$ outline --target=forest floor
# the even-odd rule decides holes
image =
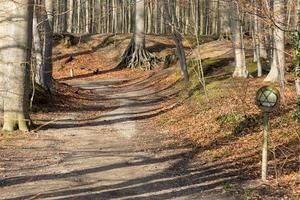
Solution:
[[[299,194],[299,125],[292,120],[294,96],[292,84],[287,85],[285,106],[277,109],[273,114],[271,126],[272,134],[270,147],[273,154],[270,163],[270,182],[262,184],[259,180],[259,158],[261,130],[261,116],[253,101],[255,90],[263,85],[262,78],[252,78],[247,81],[230,79],[232,67],[232,51],[229,41],[216,41],[205,44],[200,49],[207,50],[202,55],[204,71],[207,76],[207,99],[197,78],[197,65],[193,65],[197,56],[188,41],[184,44],[189,56],[191,83],[187,85],[183,83],[177,65],[168,69],[157,68],[153,71],[126,70],[118,71],[114,67],[130,40],[130,35],[98,35],[84,38],[78,45],[66,49],[61,43],[54,50],[54,71],[57,93],[48,100],[38,96],[31,116],[35,124],[35,129],[28,133],[0,134],[0,199],[209,199],[297,199]],[[155,36],[147,36],[147,48],[162,58],[175,52],[175,45],[170,38]],[[287,82],[291,83],[293,79],[288,75]]]

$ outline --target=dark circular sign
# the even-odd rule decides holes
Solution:
[[[277,89],[270,86],[264,86],[257,91],[256,98],[256,103],[259,108],[265,111],[269,111],[273,109],[273,108],[277,106],[280,98],[280,94],[278,90]]]

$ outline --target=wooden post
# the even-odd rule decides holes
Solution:
[[[267,176],[268,158],[268,147],[269,129],[269,112],[263,112],[263,124],[264,128],[263,133],[263,137],[262,154],[262,169],[261,173],[262,181],[266,181],[267,180]]]
[[[72,69],[70,69],[70,77],[74,77],[74,70]]]

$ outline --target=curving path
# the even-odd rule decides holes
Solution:
[[[125,80],[112,79],[97,81],[69,81],[68,84],[90,90],[99,98],[116,100],[119,104],[118,108],[108,113],[85,120],[76,120],[76,113],[70,113],[65,119],[58,122],[47,130],[41,131],[29,138],[16,141],[12,149],[8,146],[0,147],[1,156],[0,175],[0,199],[125,199],[139,200],[158,199],[179,199],[196,200],[203,199],[207,200],[228,199],[243,199],[223,191],[224,184],[236,180],[236,176],[230,165],[205,165],[195,157],[201,149],[193,149],[189,147],[166,145],[166,141],[172,140],[163,133],[160,133],[147,123],[154,116],[173,108],[174,104],[164,108],[160,104],[167,98],[171,98],[176,95],[176,91],[168,89],[157,91],[149,84],[158,77],[154,77],[126,87],[119,83]],[[21,156],[15,158],[14,153]]]

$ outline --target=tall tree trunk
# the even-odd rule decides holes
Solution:
[[[45,0],[45,9],[43,15],[44,38],[43,53],[43,61],[44,69],[42,79],[42,86],[49,90],[52,88],[52,57],[53,37],[53,0]]]
[[[0,51],[1,77],[5,81],[3,86],[2,83],[0,87],[4,87],[4,92],[1,92],[1,96],[3,104],[4,120],[3,130],[8,131],[12,131],[17,128],[23,131],[27,131],[29,122],[28,105],[29,68],[31,54],[32,38],[32,20],[33,0],[15,0],[13,1],[3,1],[1,5],[0,18]]]
[[[231,1],[230,4],[230,8],[229,12],[231,25],[231,30],[233,46],[235,58],[235,70],[233,74],[233,77],[242,77],[246,78],[248,76],[248,72],[245,63],[245,55],[243,46],[242,35],[242,28],[240,24],[239,17],[239,11],[238,6],[236,1]]]
[[[36,10],[34,10],[33,16],[34,14],[33,21],[33,41],[35,60],[36,60],[35,67],[35,81],[40,85],[42,85],[42,79],[44,68],[43,61],[42,48],[40,36],[38,29],[38,23],[36,14]]]
[[[129,45],[125,51],[122,57],[122,59],[118,67],[119,68],[129,67],[130,68],[140,68],[145,70],[149,70],[153,67],[156,62],[157,58],[145,49],[145,7],[144,0],[136,0],[135,3],[136,8],[135,15],[135,31],[132,39]]]
[[[254,19],[254,28],[253,26],[254,33],[255,49],[255,53],[257,65],[257,72],[258,77],[261,77],[262,75],[262,71],[261,58],[260,49],[261,51],[259,44],[260,43],[262,42],[260,36],[260,21],[258,19],[258,11],[257,13],[258,8],[256,8]],[[254,1],[254,5],[257,5],[257,1],[255,0]]]
[[[81,0],[77,0],[77,33],[81,33],[81,16],[82,18],[81,13],[81,5],[82,7],[81,3],[82,4]]]
[[[88,33],[90,32],[90,13],[89,4],[89,0],[85,0],[85,32]]]
[[[273,38],[273,54],[271,66],[271,70],[265,80],[265,81],[272,82],[278,82],[282,86],[284,86],[284,79],[285,57],[285,34],[283,29],[284,29],[283,25],[285,21],[285,0],[274,0],[274,20],[276,24],[274,25]]]
[[[67,32],[72,33],[73,29],[73,11],[74,7],[73,0],[69,0],[68,3],[69,1],[68,8],[68,17],[67,28]]]
[[[171,23],[171,16],[172,14],[175,18],[175,22],[173,30],[173,35],[176,45],[176,47],[177,55],[179,59],[180,65],[184,78],[185,82],[188,82],[189,80],[189,76],[187,68],[186,58],[184,50],[182,43],[182,37],[179,31],[179,25],[176,18],[176,12],[174,8],[175,7],[174,3],[172,7],[172,5],[168,7],[164,6],[167,20]]]
[[[164,9],[165,5],[161,0],[160,2],[160,32],[161,34],[165,34],[165,20],[164,16],[165,12],[164,14],[165,8]]]

